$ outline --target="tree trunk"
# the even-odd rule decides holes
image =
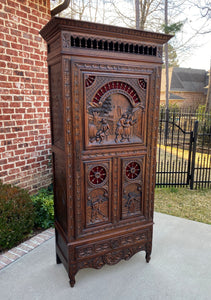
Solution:
[[[170,108],[169,107],[169,74],[168,57],[168,43],[166,43],[165,46],[165,61],[166,77],[166,109]],[[168,0],[165,0],[165,24],[167,27],[168,23]]]
[[[135,8],[136,22],[136,29],[140,29],[140,5],[139,0],[135,0]]]

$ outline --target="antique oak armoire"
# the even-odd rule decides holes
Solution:
[[[127,260],[136,253],[142,250],[146,251],[146,261],[149,263],[152,245],[153,213],[153,205],[156,165],[156,140],[157,136],[162,56],[162,46],[170,39],[167,35],[54,17],[49,22],[41,31],[41,35],[47,41],[49,74],[52,141],[54,176],[56,247],[57,263],[63,263],[69,275],[71,287],[75,285],[75,276],[78,270],[86,267],[101,268],[104,264],[113,265],[123,259]]]

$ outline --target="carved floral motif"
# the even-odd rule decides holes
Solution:
[[[94,167],[93,167],[90,172],[89,175],[89,179],[92,184],[97,185],[102,184],[106,178],[106,170],[103,166],[99,165]]]
[[[133,161],[131,162],[128,164],[127,163],[126,170],[126,176],[130,179],[136,179],[140,173],[140,165],[137,163],[139,162]]]

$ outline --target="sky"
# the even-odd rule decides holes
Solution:
[[[211,53],[211,17],[209,25],[210,33],[205,35],[203,34],[198,34],[195,38],[191,40],[188,53],[181,53],[178,55],[180,67],[196,69],[203,69],[208,71],[210,69]],[[182,29],[182,33],[178,37],[178,41],[184,43],[198,30],[201,32],[203,29],[207,30],[208,27],[204,27],[204,23],[205,19],[202,19],[198,9],[191,4],[187,4],[186,9],[181,11],[178,15],[177,19],[173,20],[173,22],[178,21],[183,21],[184,25]],[[103,7],[97,11],[97,22],[101,21],[105,23],[109,23],[109,19],[108,17],[114,13],[113,9],[110,10],[111,4],[105,4],[106,8],[105,13],[102,14]],[[119,4],[122,10],[122,12],[126,11],[126,15],[130,15],[131,10],[133,15],[134,7],[134,0],[123,0],[119,1],[114,1]],[[52,8],[56,5],[57,0],[51,0]],[[96,10],[92,11],[92,16],[96,14]],[[125,24],[121,24],[119,21],[118,26],[125,26]],[[81,0],[76,2],[80,7]],[[174,17],[174,9],[170,9]],[[169,18],[171,23],[171,17],[169,11]],[[93,0],[93,6],[96,0]],[[104,3],[109,3],[109,1],[105,1]],[[102,2],[99,0],[98,4]],[[90,21],[88,16],[88,21]],[[205,0],[201,0],[202,2]]]
[[[207,71],[209,70],[211,61],[211,36],[210,36],[205,39],[201,38],[201,46],[199,46],[195,48],[193,48],[192,53],[185,61],[181,62],[180,67],[196,69],[203,69]]]
[[[201,18],[199,11],[196,7],[191,6],[184,12],[184,16],[187,18],[185,23],[184,30],[185,38],[188,39],[192,35],[199,29],[199,33],[191,42],[191,50],[189,56],[185,60],[181,62],[180,66],[183,67],[209,70],[211,61],[211,15],[209,20],[206,24],[204,18]],[[202,34],[203,31],[210,31],[210,32],[206,34]]]

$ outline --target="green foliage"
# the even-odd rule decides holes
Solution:
[[[206,106],[204,105],[199,105],[199,106],[196,112],[197,112],[197,120],[199,121],[198,132],[198,143],[200,143],[202,145],[210,145],[211,139],[211,114],[207,113],[206,112]]]
[[[6,184],[2,184],[0,180],[0,251],[6,249],[11,248],[21,242],[32,231],[34,223],[34,207],[28,192],[18,187],[13,186]]]
[[[198,114],[204,114],[206,111],[206,106],[204,105],[199,105],[196,111]]]
[[[34,205],[35,211],[35,228],[41,228],[46,229],[53,226],[54,224],[54,208],[53,191],[50,189],[41,189],[37,194],[31,197]]]
[[[175,22],[177,23],[173,23],[169,25],[163,24],[162,27],[163,31],[167,34],[174,34],[180,31],[183,25],[183,23],[181,22]]]
[[[169,111],[172,112],[179,112],[180,110],[180,109],[177,103],[169,103]],[[160,110],[161,110],[165,111],[166,107],[165,104],[161,104],[160,106]]]
[[[176,188],[172,186],[172,187],[169,188],[170,192],[173,193],[177,193],[178,192],[178,188]]]
[[[211,189],[203,189],[191,190],[188,188],[174,188],[176,192],[173,192],[172,188],[155,188],[155,211],[188,219],[209,224],[211,224],[211,213],[210,215],[211,207]]]
[[[172,67],[179,67],[179,61],[178,61],[176,49],[169,43],[168,44],[168,60],[169,68]],[[162,68],[165,68],[166,67],[165,62],[162,66]],[[164,63],[165,61],[165,51],[163,52],[164,58]]]

